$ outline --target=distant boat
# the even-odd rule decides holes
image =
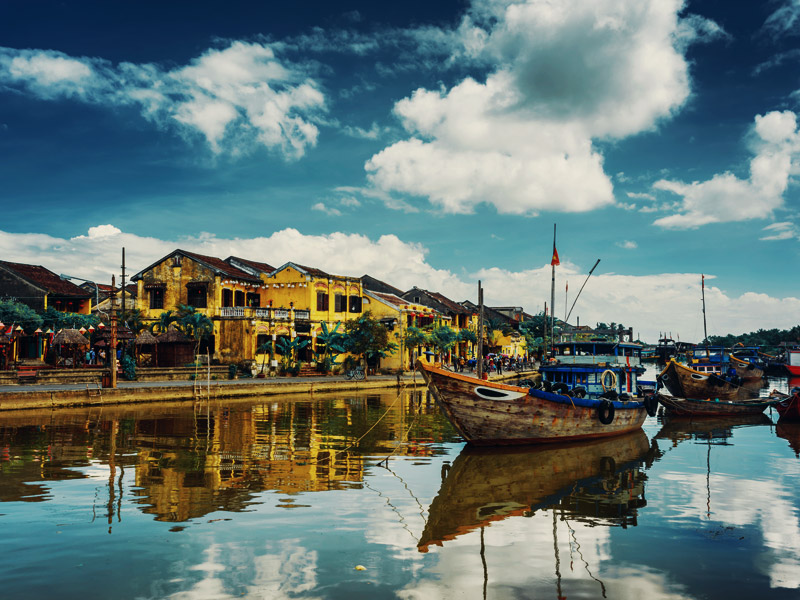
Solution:
[[[800,347],[786,348],[786,360],[785,367],[791,375],[800,376]]]
[[[702,417],[713,417],[733,415],[757,415],[763,413],[766,408],[776,405],[778,401],[764,398],[757,398],[734,400],[681,398],[658,393],[657,398],[668,413],[675,415]]]
[[[641,399],[620,401],[607,398],[581,398],[558,393],[492,382],[430,366],[418,361],[417,365],[436,400],[449,420],[467,442],[474,445],[500,445],[557,442],[613,436],[639,429],[648,415],[645,401]],[[658,405],[654,397],[648,397],[647,402],[653,414]]]
[[[662,385],[676,398],[705,399],[730,401],[744,399],[753,397],[761,384],[760,379],[755,382],[741,382],[745,385],[728,380],[721,375],[710,372],[703,372],[671,360],[659,375],[657,381]]]

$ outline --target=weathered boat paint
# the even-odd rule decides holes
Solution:
[[[760,381],[743,385],[737,385],[730,382],[717,375],[698,371],[675,361],[671,360],[657,378],[675,398],[705,399],[727,401],[741,400],[753,397],[760,386]]]
[[[716,400],[679,398],[658,393],[657,398],[668,413],[679,415],[704,416],[745,415],[762,414],[767,407],[775,405],[778,401],[759,398],[736,400]]]
[[[639,429],[647,416],[643,401],[612,402],[616,413],[611,423],[603,425],[597,417],[601,400],[573,398],[563,395],[476,379],[471,376],[448,371],[418,362],[417,365],[436,400],[451,423],[468,443],[476,445],[493,445],[547,443],[613,436]],[[494,399],[487,398],[487,389],[492,391]]]

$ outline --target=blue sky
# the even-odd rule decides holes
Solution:
[[[0,5],[0,253],[4,259],[41,264],[53,270],[106,282],[119,268],[121,246],[131,273],[178,247],[223,257],[233,254],[278,265],[291,260],[347,275],[371,274],[404,289],[416,284],[460,300],[475,299],[475,282],[483,280],[489,303],[521,305],[536,313],[549,298],[553,223],[558,223],[557,315],[561,316],[596,259],[601,259],[570,320],[623,322],[651,339],[664,330],[692,341],[701,338],[700,273],[706,273],[709,334],[794,326],[800,314],[797,175],[800,143],[796,114],[800,87],[800,0],[757,3],[660,0],[411,2],[306,2],[302,7],[270,2],[35,2],[7,0]]]

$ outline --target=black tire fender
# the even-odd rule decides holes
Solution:
[[[597,415],[600,422],[605,425],[612,423],[615,415],[615,408],[613,402],[607,399],[600,400],[597,410]]]
[[[656,416],[658,408],[659,402],[657,396],[654,394],[648,394],[644,396],[643,404],[648,415],[652,417]]]

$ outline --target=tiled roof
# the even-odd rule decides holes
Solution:
[[[276,268],[268,264],[254,261],[234,256],[231,256],[224,260],[226,263],[230,263],[230,261],[235,261],[241,263],[250,267],[255,270],[260,271],[264,273],[271,273]]]
[[[450,310],[456,314],[469,314],[469,311],[463,306],[453,301],[441,294],[437,292],[431,292],[426,290],[422,290],[435,300],[439,302],[445,306]]]
[[[379,291],[384,293],[388,292],[402,298],[404,291],[366,274],[361,277],[362,285],[367,289],[374,291]]]
[[[81,298],[90,298],[91,294],[79,286],[67,280],[63,280],[56,274],[42,266],[0,261],[1,266],[52,294],[60,296],[67,296]]]
[[[241,270],[227,263],[220,258],[193,253],[185,251],[180,251],[186,256],[200,262],[205,263],[217,271],[227,276],[237,279],[243,279],[252,281],[255,279],[251,274]]]

